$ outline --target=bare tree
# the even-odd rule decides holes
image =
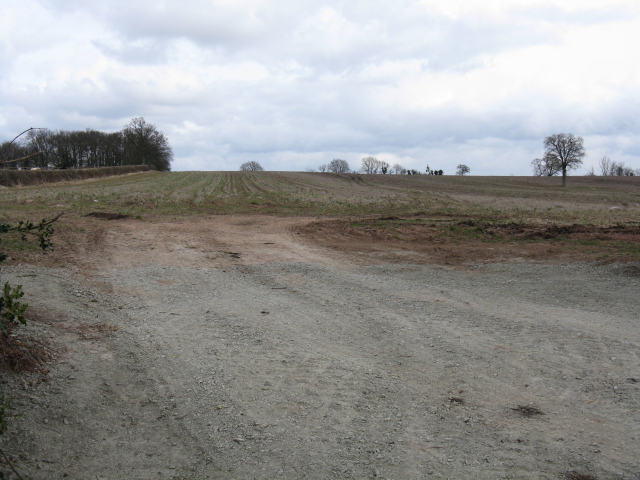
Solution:
[[[264,171],[264,168],[256,161],[250,161],[243,163],[240,167],[240,171]]]
[[[363,157],[361,164],[361,169],[363,173],[368,174],[376,174],[382,166],[382,162],[376,158],[371,156]]]
[[[333,159],[329,164],[327,168],[329,172],[336,173],[349,173],[350,169],[348,162],[346,160],[338,159]]]
[[[637,175],[633,168],[625,166],[625,162],[620,162],[612,161],[609,157],[603,156],[601,159],[599,164],[602,176],[633,176]]]
[[[618,176],[625,176],[625,167],[624,162],[619,162],[621,163],[614,162],[613,169],[613,175]]]
[[[141,118],[134,119],[120,132],[106,133],[90,129],[77,131],[53,130],[42,128],[33,128],[24,132],[25,138],[18,141],[18,137],[11,142],[4,142],[1,155],[4,159],[5,154],[15,156],[16,152],[21,152],[20,158],[11,161],[18,167],[23,169],[34,168],[85,168],[142,164],[152,165],[159,170],[169,170],[173,155],[171,148],[166,137],[153,126]]]
[[[562,174],[562,186],[566,186],[566,182],[567,170],[577,168],[582,164],[582,160],[586,155],[584,148],[582,137],[576,136],[569,134],[560,133],[546,137],[544,141],[545,153],[545,157],[559,164]]]
[[[147,122],[143,117],[133,118],[127,126],[123,129],[124,141],[126,146],[130,164],[146,164],[153,165],[157,170],[166,171],[170,170],[170,163],[173,159],[173,152],[165,135],[158,131],[155,126]]]
[[[607,176],[612,175],[612,171],[611,166],[612,162],[610,158],[606,156],[603,156],[600,160],[599,164],[602,177],[603,176]]]
[[[403,168],[398,162],[391,167],[391,171],[396,174],[401,174]]]
[[[611,174],[617,176],[634,176],[634,171],[631,167],[627,167],[624,162],[617,162],[613,161],[611,167]]]
[[[319,172],[323,172],[323,173],[327,171],[327,165],[325,164],[323,164],[319,166],[318,170]]]
[[[458,175],[462,176],[469,173],[470,172],[470,168],[467,166],[463,164],[459,164],[457,167],[456,175]]]
[[[561,167],[555,156],[546,154],[542,159],[536,158],[531,163],[533,167],[534,175],[539,176],[552,176],[556,175],[561,172]]]
[[[0,168],[5,168],[9,164],[14,164],[16,168],[30,168],[33,160],[42,162],[43,153],[40,149],[30,150],[20,138],[27,133],[27,138],[37,132],[47,130],[43,128],[36,128],[32,127],[19,134],[10,141],[3,142],[0,152]],[[48,166],[46,165],[40,165],[36,163],[35,167]]]

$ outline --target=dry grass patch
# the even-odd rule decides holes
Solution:
[[[12,333],[7,336],[0,336],[0,369],[4,371],[16,373],[28,373],[37,372],[44,373],[44,365],[52,360],[54,356],[53,350],[47,342],[30,337],[19,336],[14,333]]]

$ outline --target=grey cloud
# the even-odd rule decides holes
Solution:
[[[270,62],[294,60],[317,71],[351,71],[369,63],[388,58],[400,59],[417,58],[426,60],[432,69],[463,68],[477,64],[476,56],[548,40],[549,33],[541,24],[541,19],[526,11],[509,22],[499,22],[490,18],[452,20],[401,2],[390,9],[386,2],[353,2],[349,4],[304,2],[271,3],[249,12],[239,8],[217,7],[199,0],[177,3],[137,2],[110,2],[108,6],[79,8],[100,8],[99,13],[111,29],[128,41],[142,41],[144,45],[131,47],[129,58],[136,59],[146,54],[153,58],[162,58],[162,52],[169,40],[183,38],[205,47],[222,51],[230,55]],[[321,24],[322,13],[331,7],[344,26],[342,30],[326,32]],[[110,49],[101,43],[101,48],[108,53]],[[128,57],[121,50],[118,57]]]
[[[452,144],[466,144],[477,139],[497,137],[509,142],[540,142],[543,137],[556,131],[571,131],[577,134],[585,134],[582,123],[585,113],[584,108],[567,109],[556,104],[555,97],[542,93],[532,95],[528,92],[485,110],[473,112],[465,109],[463,105],[449,104],[425,111],[409,112],[401,109],[381,110],[371,98],[356,85],[341,90],[332,83],[325,85],[320,82],[299,86],[298,90],[286,94],[266,80],[238,109],[219,112],[215,121],[210,113],[209,117],[200,120],[205,124],[211,124],[212,137],[220,144],[228,145],[231,152],[240,153],[276,152],[282,150],[293,150],[301,152],[328,151],[340,148],[346,151],[363,151],[406,150],[435,147],[447,139]],[[229,89],[230,96],[238,95]],[[629,115],[625,110],[620,115]]]
[[[372,12],[365,12],[361,18],[359,11],[353,12],[346,8],[344,12],[347,30],[351,25],[352,31],[336,32],[337,36],[343,35],[346,40],[337,48],[333,47],[336,39],[302,21],[291,33],[295,41],[280,45],[272,54],[282,58],[291,58],[312,69],[313,73],[327,72],[351,74],[372,63],[378,63],[387,59],[401,60],[416,59],[423,61],[427,69],[438,71],[453,69],[466,70],[477,67],[480,63],[479,56],[524,46],[557,41],[549,38],[549,33],[530,19],[525,21],[504,24],[488,19],[481,21],[463,19],[456,21],[419,12],[404,12],[394,15],[369,16]],[[404,8],[400,3],[396,10]],[[277,39],[271,40],[277,44]]]
[[[143,39],[164,39],[187,38],[197,43],[213,47],[230,48],[246,45],[259,40],[265,27],[264,23],[260,17],[238,8],[217,7],[209,2],[198,1],[178,2],[162,2],[128,1],[126,2],[115,2],[118,6],[111,5],[104,12],[106,21],[111,28],[130,40]]]

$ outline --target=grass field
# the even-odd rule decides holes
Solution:
[[[640,177],[570,177],[568,187],[561,187],[559,177],[539,177],[409,176],[307,173],[295,172],[150,172],[51,184],[0,188],[1,221],[38,220],[66,212],[57,226],[58,235],[86,228],[87,217],[112,218],[129,217],[143,221],[169,221],[194,216],[221,215],[265,215],[310,217],[320,220],[305,230],[312,237],[348,238],[357,243],[382,243],[403,245],[454,244],[473,246],[479,244],[528,245],[532,247],[544,243],[565,254],[576,251],[587,254],[586,259],[640,261]],[[7,238],[3,247],[18,258],[21,250],[32,248],[16,239]]]
[[[278,172],[145,172],[121,176],[34,186],[0,188],[0,203],[4,218],[39,218],[63,210],[69,215],[85,215],[94,211],[116,213],[135,217],[216,214],[262,214],[329,217],[340,216],[404,215],[420,212],[540,222],[552,222],[607,225],[623,222],[640,222],[640,177],[570,177],[568,187],[562,188],[558,177],[489,177],[369,175]]]

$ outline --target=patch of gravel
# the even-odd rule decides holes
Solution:
[[[16,466],[26,478],[175,479],[244,478],[250,479],[299,478],[562,478],[574,473],[601,479],[639,479],[640,423],[639,291],[637,277],[626,274],[630,265],[573,264],[569,265],[485,264],[463,271],[418,265],[378,265],[350,269],[306,263],[275,263],[214,268],[190,268],[159,265],[115,268],[85,277],[68,270],[26,266],[3,268],[3,277],[23,287],[39,320],[31,322],[25,332],[51,341],[59,353],[48,374],[1,378],[17,412],[1,448],[16,459]]]

